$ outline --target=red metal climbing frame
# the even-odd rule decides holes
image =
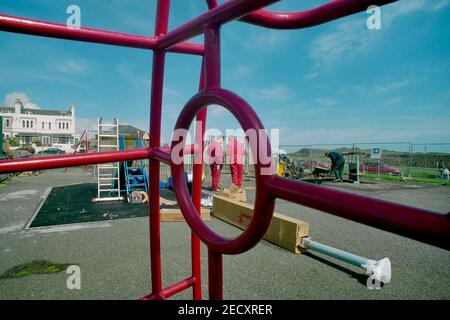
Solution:
[[[254,111],[243,99],[231,92],[220,87],[220,29],[223,24],[236,20],[268,28],[285,29],[294,29],[310,27],[366,10],[371,5],[383,5],[397,0],[335,0],[313,9],[295,13],[272,12],[262,8],[280,0],[228,0],[219,5],[216,0],[206,0],[209,11],[176,29],[168,31],[170,0],[158,0],[155,36],[151,37],[119,33],[87,28],[73,29],[64,25],[4,15],[0,15],[0,30],[11,32],[71,40],[154,50],[150,116],[150,145],[148,149],[64,156],[25,160],[0,161],[0,173],[47,169],[140,159],[150,159],[150,242],[152,293],[142,299],[165,299],[181,291],[193,287],[193,299],[202,299],[200,255],[200,240],[208,246],[209,299],[222,299],[222,254],[240,254],[250,249],[260,241],[270,224],[276,198],[287,200],[440,247],[450,250],[450,214],[442,214],[401,205],[300,182],[292,181],[276,176],[261,175],[263,167],[259,158],[255,166],[256,178],[256,197],[254,213],[248,228],[236,239],[227,239],[211,231],[199,217],[202,165],[194,165],[193,195],[191,200],[186,187],[183,164],[176,165],[171,161],[170,148],[162,148],[160,144],[163,85],[166,53],[170,52],[203,56],[199,93],[188,102],[178,119],[176,128],[188,128],[195,117],[205,126],[207,105],[218,104],[229,110],[238,120],[244,129],[262,129],[263,125]],[[168,287],[163,287],[162,279],[160,243],[160,192],[159,188],[160,162],[171,165],[175,189],[182,212],[192,230],[192,276]],[[204,33],[204,45],[190,43],[185,41]],[[202,146],[196,144],[195,148],[184,148],[185,152],[202,152]],[[256,156],[260,140],[252,148],[252,153]],[[203,132],[196,131],[203,142]]]

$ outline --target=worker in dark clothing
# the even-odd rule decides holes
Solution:
[[[338,181],[343,182],[343,178],[342,176],[344,168],[345,163],[345,159],[343,155],[341,153],[333,151],[334,152],[325,153],[325,156],[331,159],[332,165],[331,170],[335,173],[336,179],[335,181]]]

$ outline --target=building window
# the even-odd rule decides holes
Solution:
[[[8,128],[10,125],[9,119],[6,119],[5,122],[5,126]]]
[[[42,130],[44,130],[44,122],[42,122]]]
[[[30,121],[30,126],[32,129],[34,125],[34,121]]]
[[[26,121],[26,128],[29,128],[30,126],[30,125],[29,121]]]
[[[25,120],[23,120],[22,123],[22,127],[25,128],[26,127]]]
[[[49,130],[51,130],[51,122],[49,122]]]

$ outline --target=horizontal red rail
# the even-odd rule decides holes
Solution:
[[[30,19],[0,14],[0,30],[10,32],[70,40],[127,47],[153,50],[157,47],[158,37],[152,37],[113,32],[90,28],[70,28],[65,25],[61,24]],[[169,49],[172,52],[199,55],[203,55],[204,44],[184,43],[180,43]]]
[[[449,250],[450,246],[450,214],[444,214],[402,205],[334,189],[303,182],[299,182],[275,176],[266,182],[269,192],[272,196],[332,214],[341,217],[385,230]]]
[[[168,298],[178,293],[191,287],[195,284],[196,280],[194,277],[190,277],[190,278],[183,280],[168,287],[162,290],[165,298]]]
[[[253,12],[246,16],[240,19],[241,21],[264,27],[276,29],[300,29],[314,26],[367,10],[368,7],[372,5],[383,5],[394,2],[399,0],[336,0],[320,6],[316,8],[301,12],[275,12],[263,9]]]
[[[85,165],[97,164],[115,162],[129,161],[134,160],[147,159],[153,155],[152,149],[139,149],[135,150],[131,150],[107,152],[91,153],[71,155],[63,155],[59,156],[43,157],[13,160],[0,161],[0,173],[9,173],[29,171],[54,169],[58,168],[73,167]]]
[[[68,155],[21,159],[0,161],[0,173],[9,173],[40,170],[45,170],[78,166],[115,162],[120,162],[153,158],[169,165],[171,164],[171,160],[170,147],[165,147],[161,148],[153,148],[105,152],[79,154],[73,155]],[[199,150],[196,145],[188,145],[184,147],[183,151],[185,155],[192,154]]]
[[[161,300],[166,299],[174,295],[195,285],[196,281],[197,281],[195,277],[190,277],[186,279],[178,282],[162,290],[162,294],[157,296],[152,294],[144,297],[139,300]]]

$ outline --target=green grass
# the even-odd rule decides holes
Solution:
[[[381,175],[366,173],[363,177],[362,179],[373,180],[391,181],[394,182],[408,182],[423,183],[441,185],[450,186],[450,181],[445,181],[441,179],[419,178],[408,178],[404,179],[400,176],[385,175]]]
[[[53,263],[48,261],[42,260],[37,260],[25,264],[16,266],[11,268],[7,270],[1,275],[0,274],[0,279],[14,279],[21,278],[35,274],[50,274],[59,273],[67,269],[71,264],[65,264]]]
[[[4,179],[0,181],[0,186],[5,186],[9,184],[11,180],[11,176],[9,176]]]

